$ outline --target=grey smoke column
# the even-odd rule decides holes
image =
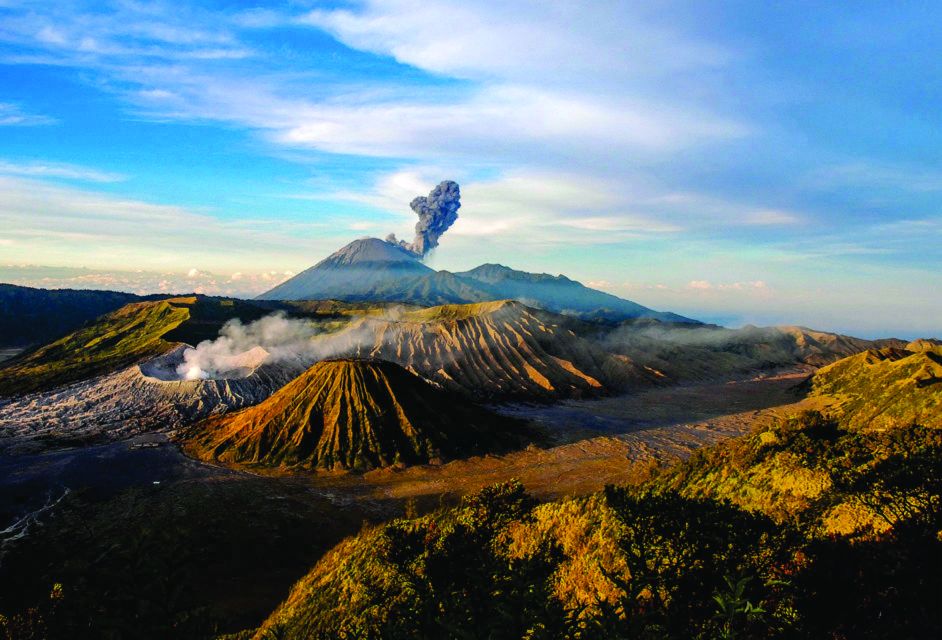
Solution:
[[[443,181],[432,190],[427,197],[423,196],[417,197],[410,203],[410,207],[420,217],[415,227],[415,238],[411,244],[403,241],[399,242],[400,246],[420,256],[424,256],[438,245],[438,240],[444,233],[457,219],[460,206],[460,192],[459,185],[453,181]],[[395,236],[391,235],[388,239],[395,242]]]

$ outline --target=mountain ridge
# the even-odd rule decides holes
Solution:
[[[352,242],[285,282],[258,296],[256,300],[295,300],[331,298],[349,301],[369,300],[418,304],[426,306],[442,304],[471,303],[505,299],[517,299],[539,308],[596,320],[619,321],[634,318],[652,318],[664,321],[695,324],[700,322],[669,312],[660,312],[608,293],[592,289],[563,275],[538,274],[515,270],[497,263],[487,263],[463,272],[434,271],[413,254],[395,244],[376,238],[362,238]]]

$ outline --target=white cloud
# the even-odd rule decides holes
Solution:
[[[481,80],[497,78],[533,81],[558,79],[561,83],[602,77],[610,81],[664,75],[682,70],[711,68],[725,64],[731,56],[728,50],[683,34],[669,26],[670,18],[665,16],[660,23],[628,3],[607,2],[579,3],[480,0],[474,4],[452,0],[368,0],[351,9],[313,10],[299,21],[322,28],[353,48],[394,56],[395,60],[437,73]]]
[[[687,289],[698,291],[739,292],[760,291],[764,291],[768,289],[766,282],[761,280],[751,281],[740,281],[721,283],[715,284],[707,280],[692,280],[687,285]],[[663,288],[662,285],[657,288]]]
[[[103,84],[122,94],[146,115],[163,119],[211,119],[247,126],[266,133],[277,144],[339,153],[400,158],[457,158],[509,167],[525,164],[549,166],[623,163],[626,157],[664,153],[710,141],[742,137],[751,127],[711,107],[708,100],[686,101],[684,85],[691,71],[723,67],[731,53],[675,29],[667,16],[659,21],[619,3],[596,3],[578,7],[563,3],[457,3],[446,0],[402,1],[361,3],[357,8],[314,11],[300,17],[258,9],[233,15],[162,3],[122,3],[108,11],[79,11],[67,4],[9,16],[0,32],[0,40],[32,52],[6,62],[45,62],[93,69],[103,76]],[[325,30],[354,48],[394,56],[402,62],[448,76],[473,78],[474,82],[460,87],[428,86],[417,92],[413,84],[358,87],[340,74],[320,83],[296,82],[297,75],[259,64],[240,67],[218,62],[253,57],[242,30],[279,24],[305,25]],[[317,68],[318,78],[329,71]]]
[[[628,151],[649,152],[673,150],[711,139],[723,139],[745,135],[747,129],[739,123],[676,107],[554,91],[520,85],[500,85],[483,88],[462,101],[434,104],[407,100],[360,104],[359,99],[326,105],[296,104],[294,122],[275,124],[266,118],[253,124],[257,126],[275,125],[275,140],[291,146],[307,146],[332,152],[376,156],[407,157],[473,157],[478,161],[485,159],[543,159],[558,161],[567,155],[613,157]],[[241,114],[249,121],[252,114]]]
[[[25,112],[17,105],[10,103],[0,103],[0,126],[30,126],[54,124],[58,121],[48,116],[33,114]]]
[[[796,224],[801,222],[801,217],[793,213],[786,211],[770,209],[762,209],[756,211],[748,212],[744,217],[744,223],[752,225],[767,225],[771,226],[780,225],[789,225]]]
[[[120,174],[100,171],[95,169],[71,164],[28,161],[29,162],[15,162],[0,160],[0,174],[39,177],[60,178],[103,183],[125,181],[126,177]]]
[[[199,272],[194,276],[190,272],[106,269],[94,269],[67,267],[55,267],[25,264],[21,265],[0,265],[0,281],[25,286],[45,288],[68,288],[113,290],[144,294],[159,292],[169,294],[196,293],[251,298],[269,289],[287,277],[272,277],[271,271],[245,273],[238,279],[219,279],[208,273]]]
[[[334,236],[315,226],[284,222],[274,225],[265,220],[225,221],[206,211],[193,211],[182,207],[152,203],[84,189],[56,185],[40,180],[0,175],[0,227],[9,243],[3,256],[11,262],[42,262],[48,264],[81,264],[106,269],[126,269],[130,265],[144,269],[160,269],[189,264],[196,258],[215,269],[231,272],[266,263],[290,268],[308,267],[312,256],[332,251],[345,239],[341,229]]]
[[[515,245],[581,244],[595,242],[613,242],[631,237],[675,234],[683,229],[679,223],[659,217],[655,211],[649,214],[633,213],[637,195],[619,183],[571,174],[516,172],[489,179],[456,176],[461,184],[462,204],[458,220],[442,239],[444,247],[466,240],[473,242],[482,237],[504,240]],[[452,177],[444,168],[434,167],[395,172],[381,176],[368,192],[337,192],[329,194],[330,198],[364,203],[396,214],[398,221],[391,221],[387,229],[377,222],[369,229],[382,236],[391,231],[405,238],[410,232],[416,218],[406,204],[417,195],[426,193],[445,175]]]

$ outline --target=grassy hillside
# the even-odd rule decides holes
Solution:
[[[7,363],[0,370],[0,395],[11,395],[41,390],[102,374],[167,350],[171,345],[161,337],[189,318],[188,298],[175,302],[167,301],[132,303],[102,317],[91,324],[47,345],[43,346]]]
[[[864,430],[814,412],[805,412],[744,437],[711,448],[635,487],[610,488],[589,497],[536,505],[517,484],[498,485],[465,499],[460,506],[362,531],[323,557],[258,631],[245,637],[264,638],[933,638],[942,632],[942,574],[942,430],[917,425],[886,431]]]
[[[227,320],[237,317],[249,321],[266,315],[268,311],[240,301],[190,296],[127,304],[119,309],[101,316],[83,327],[55,341],[32,350],[0,365],[0,396],[21,394],[42,390],[104,374],[167,351],[175,341],[195,344],[202,340],[216,337],[220,328]]]
[[[848,425],[860,429],[888,429],[915,423],[942,428],[942,348],[929,341],[912,343],[913,350],[893,348],[871,350],[839,361],[818,371],[809,381],[810,393],[817,395],[832,396],[839,400],[838,408]]]
[[[133,294],[107,291],[77,290],[64,289],[54,290],[32,288],[0,283],[0,347],[26,347],[30,345],[45,343],[60,337],[78,328],[88,321],[141,298]]]
[[[435,387],[396,364],[381,361],[338,360],[319,362],[261,404],[235,413],[211,418],[195,426],[187,440],[186,450],[199,458],[216,461],[268,466],[363,470],[397,464],[425,463],[442,458],[464,457],[477,453],[503,449],[521,437],[517,423],[477,407],[460,397]]]

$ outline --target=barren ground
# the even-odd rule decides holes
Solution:
[[[545,499],[589,493],[612,483],[627,483],[644,476],[655,465],[688,456],[693,450],[749,431],[756,425],[811,406],[820,406],[821,400],[801,400],[793,388],[808,375],[809,370],[794,370],[746,380],[670,387],[599,400],[574,401],[548,406],[513,405],[501,408],[503,412],[529,420],[547,431],[558,445],[543,449],[534,447],[500,456],[476,457],[435,466],[426,464],[401,470],[383,469],[362,475],[320,473],[309,477],[312,484],[325,491],[372,499],[415,499],[424,504],[445,496],[457,496],[489,484],[513,478],[520,479],[532,494]]]
[[[686,456],[696,448],[746,432],[757,424],[821,401],[799,400],[793,388],[808,372],[796,371],[736,382],[676,386],[594,401],[571,401],[559,405],[505,406],[499,410],[528,420],[548,433],[554,446],[398,470],[380,470],[361,475],[349,473],[288,474],[268,470],[258,475],[206,465],[186,458],[159,433],[122,442],[13,456],[0,454],[0,529],[0,571],[0,584],[20,586],[0,591],[0,604],[15,611],[40,599],[52,579],[75,585],[90,577],[109,585],[120,579],[102,569],[87,571],[97,558],[162,532],[153,542],[157,560],[170,562],[183,549],[190,554],[195,576],[187,582],[186,606],[210,607],[211,618],[223,621],[219,630],[232,631],[257,624],[322,553],[358,528],[361,521],[379,521],[400,515],[410,506],[420,512],[492,483],[518,477],[532,494],[544,499],[589,493],[611,483],[626,483],[646,476],[654,464]],[[126,571],[129,590],[152,571],[144,564],[135,571]]]

